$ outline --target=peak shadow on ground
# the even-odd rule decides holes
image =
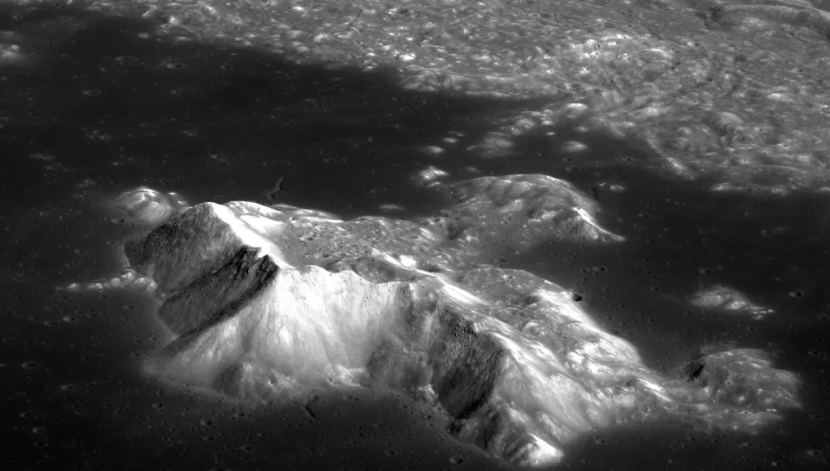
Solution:
[[[101,176],[100,185],[154,184],[185,192],[196,186],[211,190],[191,197],[263,199],[278,178],[286,178],[280,203],[298,201],[329,206],[329,200],[347,195],[356,212],[369,197],[367,187],[383,187],[390,196],[424,164],[416,161],[419,146],[435,143],[452,131],[473,140],[486,125],[484,116],[500,109],[518,108],[527,101],[500,100],[404,90],[399,87],[396,73],[386,68],[370,74],[355,69],[321,65],[298,65],[265,50],[202,43],[192,37],[185,41],[155,33],[162,24],[152,19],[111,17],[71,7],[40,7],[6,7],[0,25],[22,43],[20,64],[6,66],[4,96],[6,148],[31,169],[19,183],[31,189],[50,173],[42,171],[42,160],[49,160],[54,166],[96,181]],[[35,153],[43,155],[38,162],[30,156]],[[188,38],[188,32],[182,29],[180,38]]]
[[[512,160],[483,160],[464,150],[491,130],[493,116],[530,106],[530,102],[401,90],[394,71],[363,72],[319,65],[298,65],[266,51],[159,37],[157,20],[107,16],[75,7],[4,7],[0,14],[1,43],[19,45],[18,58],[2,64],[1,154],[18,165],[0,191],[5,202],[2,283],[9,296],[4,362],[16,370],[6,377],[14,445],[8,469],[47,469],[63,462],[63,468],[146,468],[151,460],[204,466],[269,467],[281,462],[307,463],[309,468],[334,455],[352,459],[336,465],[358,470],[360,452],[387,467],[401,464],[434,469],[450,455],[468,470],[497,465],[461,445],[423,436],[433,430],[438,437],[442,425],[424,410],[402,409],[393,403],[379,406],[391,418],[371,421],[373,431],[334,420],[336,410],[358,422],[357,413],[332,403],[319,404],[332,410],[329,434],[312,425],[301,407],[277,424],[255,420],[233,411],[169,396],[162,387],[137,378],[127,359],[153,347],[157,334],[140,302],[125,295],[71,300],[48,289],[71,278],[93,278],[108,270],[109,251],[100,244],[129,232],[88,209],[92,203],[139,184],[182,193],[193,201],[239,199],[313,207],[351,217],[377,211],[378,204],[394,202],[415,213],[430,211],[439,195],[411,187],[412,174],[433,164],[460,178],[469,166],[485,174],[544,173],[574,181],[585,191],[615,175],[631,189],[620,195],[598,195],[612,226],[632,238],[632,246],[596,252],[584,248],[552,249],[534,261],[554,274],[567,270],[599,313],[634,312],[630,304],[657,296],[656,306],[607,321],[637,343],[652,340],[658,348],[674,342],[690,345],[734,334],[755,345],[773,341],[791,356],[780,366],[798,371],[807,379],[819,377],[823,359],[811,355],[826,330],[826,321],[794,318],[753,326],[759,334],[736,321],[687,319],[679,323],[659,314],[681,304],[660,294],[698,281],[686,272],[721,264],[724,273],[746,272],[747,278],[723,276],[746,289],[766,280],[764,271],[783,271],[791,282],[763,286],[781,307],[804,313],[816,310],[784,295],[799,284],[818,297],[813,278],[826,273],[811,263],[785,271],[812,252],[797,231],[771,242],[756,243],[766,259],[744,242],[768,227],[798,228],[821,217],[827,200],[766,200],[759,196],[706,194],[700,182],[687,183],[630,168],[583,171],[585,165],[561,162],[529,141]],[[449,137],[457,140],[456,149],[434,158],[419,150]],[[748,212],[744,233],[728,234],[718,230]],[[598,152],[626,146],[635,153],[638,144],[606,140]],[[628,456],[640,456],[653,442],[628,445]],[[412,442],[422,449],[440,449],[436,456],[413,456]],[[416,417],[409,426],[390,430],[408,417]],[[706,237],[690,236],[699,225],[705,227]],[[717,443],[694,449],[704,454],[718,447]],[[820,308],[826,308],[826,298],[816,298]],[[367,415],[374,406],[354,409]],[[781,220],[767,225],[771,213]],[[609,269],[595,276],[596,265]],[[822,426],[826,417],[805,428]]]

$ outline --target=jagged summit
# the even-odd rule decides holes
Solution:
[[[174,216],[145,235],[126,244],[125,251],[134,269],[157,283],[157,294],[164,300],[158,315],[177,337],[147,362],[148,370],[169,380],[212,388],[234,396],[259,398],[278,396],[288,388],[336,382],[399,390],[431,400],[451,418],[450,433],[518,465],[541,466],[559,462],[569,441],[590,430],[622,423],[673,417],[746,431],[777,418],[779,409],[798,407],[796,375],[775,369],[760,350],[732,350],[702,354],[676,376],[668,377],[647,368],[632,344],[603,330],[566,289],[525,271],[495,267],[486,262],[493,245],[511,241],[514,247],[527,248],[550,237],[596,243],[625,240],[599,227],[596,204],[564,181],[537,174],[478,178],[449,188],[458,203],[436,217],[413,222],[369,216],[344,222],[332,215],[286,206],[268,207],[248,202],[202,203]]]

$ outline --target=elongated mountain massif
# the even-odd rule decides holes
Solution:
[[[133,269],[156,284],[156,295],[163,301],[157,313],[175,338],[147,362],[148,371],[170,380],[210,388],[241,398],[274,398],[293,389],[329,383],[359,387],[388,387],[431,402],[450,417],[450,433],[517,465],[540,466],[558,463],[571,440],[590,430],[633,421],[679,419],[746,431],[776,419],[781,410],[798,406],[796,375],[774,368],[763,351],[746,349],[704,352],[672,378],[645,366],[634,345],[603,330],[566,289],[523,270],[500,268],[489,263],[498,247],[522,250],[549,239],[568,239],[583,243],[624,243],[624,238],[603,229],[598,222],[596,203],[564,181],[538,174],[477,178],[446,187],[456,204],[434,217],[415,220],[363,217],[346,221],[329,214],[282,205],[266,206],[249,202],[207,203],[181,208],[148,233],[125,244],[125,252]],[[126,198],[138,216],[143,205],[155,223],[164,204],[151,190],[140,190],[145,197]]]

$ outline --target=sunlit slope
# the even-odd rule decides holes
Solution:
[[[433,403],[451,418],[450,432],[518,465],[539,466],[559,462],[571,440],[590,430],[635,421],[678,419],[708,426],[750,431],[779,417],[780,410],[799,406],[796,375],[775,369],[762,351],[743,349],[705,352],[672,378],[646,367],[632,344],[605,331],[564,288],[524,271],[488,265],[496,246],[524,250],[545,239],[568,239],[582,243],[624,243],[622,238],[599,227],[596,203],[562,181],[541,175],[511,175],[470,180],[448,187],[457,203],[434,218],[412,221],[366,216],[346,222],[328,214],[284,206],[268,207],[249,202],[207,203],[194,206],[126,245],[125,251],[134,269],[157,283],[161,317],[175,338],[147,362],[148,370],[169,380],[211,388],[242,398],[275,399],[301,388],[328,386],[392,388]]]

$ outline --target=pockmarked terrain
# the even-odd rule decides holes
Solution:
[[[189,207],[172,196],[141,188],[116,200],[121,209],[153,228],[124,244],[130,282],[153,293],[161,303],[157,313],[172,334],[171,341],[146,362],[146,370],[167,380],[211,389],[245,400],[272,401],[312,387],[351,388],[389,388],[428,402],[450,418],[449,433],[513,463],[531,467],[555,464],[563,458],[568,444],[588,431],[627,423],[677,419],[708,428],[753,432],[781,418],[781,411],[800,407],[797,375],[775,368],[765,352],[754,349],[707,350],[669,376],[645,366],[633,344],[604,330],[582,307],[572,292],[523,270],[501,268],[488,262],[502,250],[525,251],[546,240],[570,240],[585,244],[624,243],[625,238],[600,227],[596,203],[566,182],[542,174],[476,178],[445,187],[455,204],[433,217],[408,220],[369,216],[346,221],[327,213],[282,205],[266,206],[250,202],[204,203]],[[124,287],[123,276],[93,288]]]
[[[830,96],[826,73],[829,60],[827,36],[830,31],[830,14],[807,0],[568,0],[546,1],[520,0],[419,0],[342,2],[322,0],[186,0],[178,1],[94,1],[88,8],[121,14],[138,15],[158,23],[158,32],[183,43],[196,41],[226,43],[271,51],[301,63],[323,63],[333,68],[356,67],[368,71],[391,68],[399,73],[401,85],[406,88],[511,98],[538,98],[538,102],[522,111],[493,118],[497,127],[469,148],[485,159],[514,157],[523,138],[549,142],[550,153],[579,157],[593,146],[587,136],[599,134],[638,142],[637,152],[624,150],[601,161],[581,161],[581,166],[633,165],[679,179],[711,179],[711,191],[756,191],[784,194],[804,188],[828,188],[826,170],[830,157],[826,144],[830,139]],[[25,38],[13,39],[3,46],[5,60],[26,64]],[[458,152],[451,142],[438,142],[427,151]],[[562,126],[577,131],[567,143],[560,140]]]
[[[776,368],[763,349],[703,346],[694,358],[670,371],[654,369],[640,358],[635,345],[615,335],[591,317],[575,293],[524,270],[507,269],[494,262],[501,253],[524,253],[549,240],[568,240],[582,245],[625,244],[627,234],[604,230],[598,200],[627,188],[604,176],[587,195],[566,181],[544,175],[492,175],[450,184],[451,158],[475,158],[465,178],[496,162],[516,163],[531,157],[548,163],[535,171],[589,169],[600,173],[623,167],[658,174],[666,181],[705,181],[709,192],[750,192],[777,199],[799,191],[827,191],[829,112],[827,14],[803,0],[468,1],[446,0],[347,3],[315,0],[221,1],[90,1],[83,8],[142,18],[155,26],[134,41],[219,44],[267,52],[299,64],[321,64],[330,69],[391,70],[400,87],[412,91],[528,100],[525,109],[491,113],[482,136],[450,129],[433,141],[416,143],[422,170],[412,180],[426,187],[446,190],[454,204],[430,218],[363,217],[344,220],[333,214],[289,205],[242,202],[189,204],[178,195],[143,188],[123,195],[112,204],[145,229],[124,246],[125,270],[121,275],[68,289],[141,288],[156,298],[171,340],[145,364],[156,376],[254,401],[285,397],[309,387],[390,388],[428,402],[452,419],[449,432],[515,464],[537,467],[562,461],[570,444],[589,431],[638,422],[685,421],[697,427],[753,433],[800,405],[798,375]],[[0,67],[23,71],[39,67],[36,28],[52,29],[54,43],[72,43],[88,26],[33,18],[34,34],[0,30]],[[198,55],[142,56],[116,43],[93,63],[97,71],[163,71],[171,77],[185,77]],[[775,311],[718,280],[685,297],[689,304],[720,315],[748,315],[761,322]],[[274,75],[263,74],[243,111],[212,114],[192,126],[248,120],[252,107],[277,108],[267,99]],[[117,120],[106,119],[83,131],[88,140],[114,142],[132,137],[136,123],[117,130]],[[0,127],[17,131],[31,121],[27,101],[20,114],[0,114]],[[141,126],[169,127],[191,137],[199,135],[188,126],[151,114]],[[331,97],[321,92],[291,106],[331,111]],[[268,196],[272,203],[294,183],[276,175]],[[227,83],[245,83],[246,71],[223,66]],[[31,155],[52,169],[64,169],[50,154]],[[173,104],[185,87],[164,91]],[[229,85],[229,102],[243,86]],[[395,99],[373,98],[381,109]],[[238,172],[250,176],[253,166],[239,166]],[[280,125],[292,131],[291,120],[279,118]],[[606,151],[599,141],[621,143]]]

